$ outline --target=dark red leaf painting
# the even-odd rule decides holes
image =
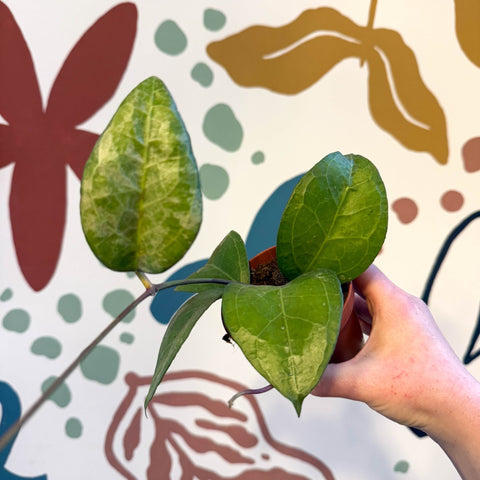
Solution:
[[[263,415],[254,396],[246,396],[230,409],[227,404],[228,398],[245,387],[237,382],[199,371],[180,371],[167,374],[149,405],[146,418],[143,412],[143,400],[151,381],[151,377],[140,377],[131,372],[125,377],[129,390],[114,415],[105,439],[105,453],[110,464],[127,480],[145,479],[220,480],[232,479],[241,480],[307,480],[312,479],[335,480],[332,472],[321,460],[302,450],[273,439],[268,429]]]
[[[94,114],[111,98],[119,84],[129,60],[136,34],[137,12],[136,6],[130,2],[119,4],[101,17],[80,39],[68,55],[53,84],[46,107],[42,107],[42,99],[31,55],[22,33],[9,8],[0,0],[0,114],[8,124],[0,126],[0,167],[14,164],[9,206],[12,232],[18,262],[25,279],[36,292],[43,289],[54,274],[62,245],[66,212],[66,170],[68,165],[80,178],[89,154],[98,138],[97,134],[75,128]]]

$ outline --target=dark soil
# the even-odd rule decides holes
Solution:
[[[276,286],[285,285],[287,282],[287,280],[282,273],[279,268],[276,259],[274,259],[269,262],[265,264],[260,264],[254,269],[251,268],[250,272],[251,276],[251,284],[256,285],[272,285]]]
[[[279,269],[276,258],[265,264],[260,264],[255,268],[250,268],[250,272],[251,284],[256,285],[268,285],[279,286],[287,284],[289,282]],[[343,294],[345,299],[348,293],[349,283],[341,284]]]

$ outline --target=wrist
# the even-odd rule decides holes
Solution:
[[[430,416],[431,420],[425,425],[424,431],[443,449],[457,469],[463,479],[475,479],[480,478],[480,459],[478,455],[478,446],[480,442],[480,383],[476,380],[466,371],[460,378],[452,378],[451,387],[439,397],[437,404],[433,406]]]

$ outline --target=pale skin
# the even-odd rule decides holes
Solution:
[[[318,396],[341,397],[364,402],[379,413],[401,424],[421,429],[437,442],[449,457],[463,480],[474,480],[480,478],[480,384],[465,368],[440,331],[427,306],[419,299],[406,293],[395,285],[376,267],[372,266],[354,281],[357,296],[355,306],[365,332],[370,336],[361,351],[350,361],[328,366],[320,382],[312,393]]]

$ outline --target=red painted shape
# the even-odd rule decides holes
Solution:
[[[41,116],[42,106],[40,92],[31,55],[22,33],[9,9],[4,3],[0,1],[0,113],[7,122],[21,124],[25,122],[30,123]]]
[[[474,137],[467,141],[464,145],[462,149],[462,155],[465,169],[468,173],[472,173],[476,172],[480,170],[480,137]]]
[[[143,436],[140,432],[141,427],[138,421],[139,389],[150,386],[151,377],[140,377],[131,372],[125,377],[129,389],[113,417],[105,439],[105,454],[110,464],[127,480],[138,480],[131,470],[132,448],[118,449],[121,439],[126,446],[125,437],[135,438],[135,448],[143,441],[149,443],[150,460],[146,470],[146,479],[170,478],[176,462],[177,474],[186,479],[223,480],[234,478],[240,480],[307,480],[304,474],[297,471],[295,465],[305,463],[316,472],[315,479],[334,480],[332,472],[322,461],[306,452],[278,441],[271,436],[264,417],[254,396],[242,397],[250,403],[250,408],[241,409],[229,408],[226,402],[209,396],[208,391],[215,390],[217,396],[220,387],[224,390],[221,396],[246,389],[240,383],[205,372],[193,370],[167,373],[163,380],[168,387],[153,397],[147,412],[155,433]],[[212,454],[227,466],[235,466],[235,474],[218,471],[218,467],[211,468],[200,460],[206,454]],[[269,452],[254,450],[261,439],[266,450],[291,458],[270,462]],[[194,413],[194,422],[198,429],[192,429],[187,419],[189,411]],[[211,432],[223,432],[223,442]],[[192,382],[192,387],[186,386],[185,381]],[[198,391],[200,379],[203,387]]]
[[[69,165],[77,176],[81,177],[85,163],[99,135],[75,128],[101,108],[113,95],[122,77],[130,57],[136,33],[137,11],[134,3],[123,3],[111,9],[91,26],[77,43],[67,57],[52,87],[46,110],[42,109],[42,101],[32,58],[22,33],[8,7],[0,0],[0,103],[0,113],[9,125],[0,125],[0,167],[15,163],[10,196],[10,216],[14,243],[19,265],[26,280],[36,292],[44,288],[54,274],[62,246],[66,211],[66,170]]]

